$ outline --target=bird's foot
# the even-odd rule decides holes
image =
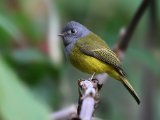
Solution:
[[[95,71],[90,78],[89,80],[91,81],[95,75]]]

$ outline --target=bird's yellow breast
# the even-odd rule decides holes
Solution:
[[[83,72],[90,73],[88,74],[93,74],[94,72],[97,73],[103,73],[108,72],[106,73],[110,72],[113,68],[109,65],[93,57],[86,55],[79,50],[78,48],[74,47],[72,50],[71,55],[70,53],[69,58],[71,62],[75,67],[79,69]]]

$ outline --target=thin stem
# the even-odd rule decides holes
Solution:
[[[141,18],[149,5],[150,1],[151,0],[143,0],[143,1],[137,11],[129,25],[126,29],[125,32],[121,38],[120,42],[118,44],[117,49],[118,47],[121,51],[125,51],[127,48],[133,34],[133,33],[135,30]]]

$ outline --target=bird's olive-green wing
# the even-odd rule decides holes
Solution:
[[[82,52],[87,55],[91,56],[100,60],[114,67],[117,72],[124,76],[125,76],[125,74],[121,66],[121,62],[120,61],[117,57],[115,53],[111,50],[103,40],[96,35],[92,33],[90,34],[85,37],[78,40],[76,44],[79,48],[81,51]]]

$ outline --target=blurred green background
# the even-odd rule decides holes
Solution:
[[[118,40],[120,30],[129,24],[134,14],[138,8],[141,2],[141,0],[68,0],[0,0],[0,120],[46,120],[51,112],[59,110],[64,107],[77,102],[78,98],[77,80],[81,78],[88,78],[88,75],[77,70],[69,63],[64,54],[63,46],[62,42],[57,35],[66,23],[71,20],[77,21],[83,24],[103,38],[108,43],[110,47],[114,47]],[[153,6],[154,10],[150,9],[147,9],[136,29],[125,55],[125,58],[123,62],[128,78],[136,90],[142,100],[140,107],[129,94],[127,90],[118,82],[114,80],[109,80],[103,87],[101,94],[101,100],[98,108],[96,111],[96,116],[105,120],[160,120],[160,80],[160,36],[159,32],[160,28],[160,1],[156,0]]]

